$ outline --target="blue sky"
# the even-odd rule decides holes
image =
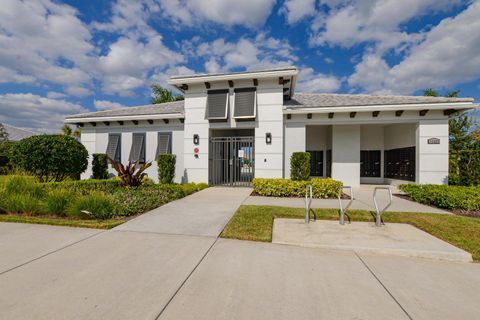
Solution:
[[[170,75],[248,70],[295,65],[300,69],[297,91],[316,92],[390,94],[421,94],[422,89],[431,87],[443,92],[447,90],[460,90],[462,96],[471,96],[480,102],[480,1],[438,0],[222,0],[127,0],[105,1],[2,0],[0,11],[0,121],[42,132],[57,131],[66,115],[150,103],[150,84],[165,84]]]

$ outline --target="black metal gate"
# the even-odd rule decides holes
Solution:
[[[236,186],[250,186],[254,176],[254,137],[215,137],[210,139],[209,162],[209,185]]]

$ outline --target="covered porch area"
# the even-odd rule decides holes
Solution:
[[[311,153],[311,177],[329,177],[341,181],[346,185],[357,187],[363,184],[377,184],[397,185],[407,183],[431,183],[440,184],[447,183],[448,171],[448,124],[437,122],[428,122],[413,121],[400,123],[390,122],[379,123],[303,124],[295,124],[292,131],[286,125],[285,140],[285,176],[289,178],[290,162],[290,157],[293,152],[304,151]]]

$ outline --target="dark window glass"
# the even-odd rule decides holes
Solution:
[[[319,177],[323,176],[323,151],[306,151],[311,154],[310,155],[310,176]]]

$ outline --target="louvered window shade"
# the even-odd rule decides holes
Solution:
[[[234,118],[255,118],[256,114],[256,88],[240,88],[235,90],[234,114]]]
[[[209,120],[222,119],[227,119],[228,111],[228,94],[229,92],[227,88],[226,90],[209,90],[207,97],[207,117]]]
[[[144,133],[133,133],[132,144],[129,161],[139,161],[140,163],[144,163],[145,161],[145,138],[146,134]]]
[[[107,147],[106,154],[112,159],[116,161],[121,162],[121,138],[120,134],[109,134],[108,144]]]
[[[160,154],[171,154],[171,133],[158,133],[158,142],[156,155],[158,156]]]

